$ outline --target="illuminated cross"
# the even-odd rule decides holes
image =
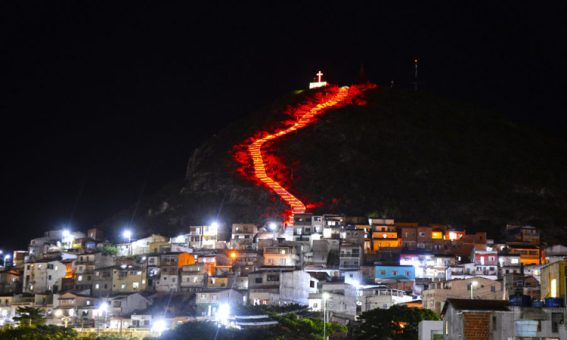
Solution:
[[[315,75],[318,76],[318,82],[321,82],[321,78],[323,75],[324,74],[320,71],[317,71],[319,72]]]

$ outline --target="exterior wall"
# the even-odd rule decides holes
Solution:
[[[61,288],[61,279],[65,278],[67,274],[67,269],[66,264],[58,261],[51,261],[49,262],[45,262],[27,263],[24,267],[24,273],[23,292],[28,293],[32,293],[37,292],[41,293]]]
[[[264,265],[269,266],[295,266],[297,261],[297,257],[293,248],[291,247],[267,247],[264,251]]]
[[[112,275],[112,293],[133,293],[145,290],[147,285],[146,280],[146,271],[140,268],[118,268],[113,268]]]
[[[340,268],[359,268],[362,263],[362,248],[357,245],[341,245],[340,249],[339,260],[340,264]]]
[[[294,303],[304,305],[308,305],[308,302],[310,287],[311,276],[307,273],[303,271],[295,271],[291,272],[285,272],[281,274],[280,285],[280,300],[285,303]]]
[[[443,331],[443,321],[424,320],[419,323],[418,328],[418,340],[435,340],[433,335],[441,335],[442,337]]]
[[[567,261],[560,261],[541,267],[541,298],[554,297],[565,297],[566,287],[566,279]]]
[[[433,283],[429,285],[429,289],[424,290],[422,294],[423,303],[423,307],[434,311],[439,314],[443,309],[445,302],[448,298],[454,298],[469,299],[471,293],[470,286],[472,282],[476,281],[478,284],[473,291],[473,295],[475,299],[494,300],[503,300],[505,295],[503,289],[502,282],[481,278],[470,278],[472,279],[460,280],[455,280]]]
[[[179,290],[179,278],[177,274],[171,275],[161,273],[159,279],[156,283],[155,287],[157,291],[162,292],[168,292],[172,291],[175,292]]]
[[[196,294],[196,302],[197,306],[198,314],[210,316],[214,315],[219,305],[224,304],[228,304],[234,306],[243,304],[243,298],[242,294],[235,290],[231,289],[225,289],[227,290],[210,291],[204,292],[200,292]]]
[[[411,266],[375,266],[375,280],[396,279],[411,280],[415,280],[416,276],[415,275],[415,267]]]

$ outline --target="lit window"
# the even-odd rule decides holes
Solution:
[[[100,287],[101,286],[97,283],[96,285],[95,283],[95,289],[99,289]]]
[[[138,289],[139,287],[139,282],[133,282],[133,289]]]
[[[126,288],[126,284],[121,284],[121,289],[125,289]]]
[[[78,281],[82,281],[83,277],[84,276],[80,275],[78,277]]]
[[[557,279],[552,279],[551,282],[551,296],[552,298],[556,298],[557,296]]]

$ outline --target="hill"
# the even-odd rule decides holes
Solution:
[[[446,223],[491,231],[508,223],[528,223],[544,228],[546,238],[552,242],[567,241],[567,180],[563,174],[567,173],[567,146],[559,140],[529,127],[513,124],[500,115],[432,96],[428,94],[378,88],[366,93],[366,106],[349,105],[327,112],[314,124],[282,138],[269,148],[286,167],[281,170],[290,191],[305,202],[315,202],[321,206],[311,211],[353,214],[370,214],[425,223]],[[286,207],[272,193],[236,174],[237,165],[232,156],[232,148],[260,129],[272,129],[288,117],[284,115],[286,106],[303,101],[305,94],[290,94],[271,105],[251,114],[214,135],[194,151],[188,162],[184,183],[175,183],[143,203],[136,218],[137,224],[164,231],[181,230],[190,224],[205,223],[217,217],[225,223],[242,222],[261,222],[279,215]]]

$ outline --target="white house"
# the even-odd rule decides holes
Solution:
[[[61,287],[61,280],[67,276],[67,268],[66,263],[58,261],[48,261],[44,262],[29,262],[24,267],[23,293],[27,293],[57,292]]]

